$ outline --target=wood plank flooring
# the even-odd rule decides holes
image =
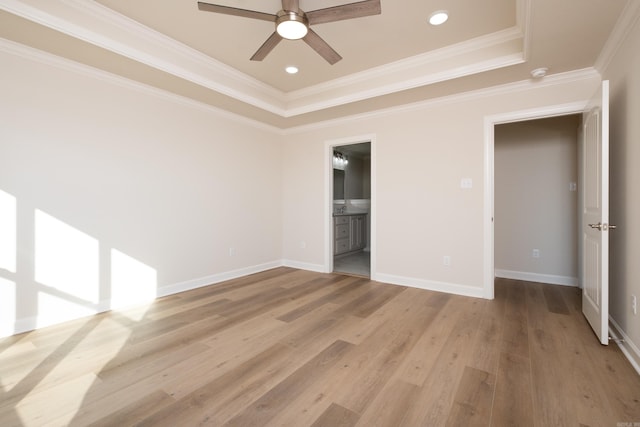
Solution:
[[[578,289],[497,279],[495,301],[482,300],[378,283],[363,278],[280,268],[160,299],[150,306],[99,315],[0,340],[0,426],[129,426],[424,426],[613,426],[640,425],[640,378],[615,345],[601,347],[580,312],[580,294]]]

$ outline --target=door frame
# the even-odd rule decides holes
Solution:
[[[495,263],[494,255],[495,233],[493,220],[494,212],[495,178],[494,173],[495,157],[495,129],[496,125],[567,115],[583,113],[589,101],[587,100],[571,103],[554,105],[487,116],[484,119],[484,211],[483,215],[484,257],[484,276],[483,297],[487,299],[494,299]]]
[[[333,241],[334,237],[333,224],[333,165],[332,161],[334,148],[341,146],[365,143],[371,143],[371,161],[370,170],[371,174],[370,178],[371,186],[371,209],[368,220],[369,220],[370,238],[369,244],[370,250],[370,280],[376,280],[376,217],[376,201],[377,203],[376,190],[377,177],[376,168],[376,134],[366,134],[325,141],[325,146],[323,151],[324,157],[324,208],[323,212],[324,222],[324,246],[325,250],[324,271],[327,273],[333,273]]]

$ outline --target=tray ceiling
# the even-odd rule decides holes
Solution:
[[[344,58],[332,67],[302,41],[282,41],[263,62],[249,61],[251,56],[275,28],[269,22],[199,11],[195,0],[97,0],[0,0],[0,37],[42,50],[183,96],[280,128],[287,128],[472,90],[529,79],[531,69],[548,66],[550,75],[592,67],[626,4],[626,0],[483,0],[430,0],[382,1],[382,15],[317,25],[312,28]],[[217,4],[274,13],[281,8],[280,0],[216,0]],[[343,0],[299,0],[302,10],[313,10],[352,2]],[[450,20],[437,28],[426,21],[433,11],[447,9]],[[296,75],[288,75],[283,68],[293,64],[301,70]]]

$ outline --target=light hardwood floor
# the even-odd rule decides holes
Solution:
[[[497,280],[495,301],[488,301],[378,283],[361,278],[281,268],[160,299],[148,307],[100,315],[0,340],[0,426],[42,425],[247,426],[477,426],[617,426],[640,421],[640,378],[615,345],[600,346],[580,313],[580,295],[577,289],[532,283]]]

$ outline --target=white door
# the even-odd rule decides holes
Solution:
[[[583,145],[584,149],[583,170],[584,193],[582,211],[583,263],[583,276],[582,309],[586,318],[603,345],[608,345],[608,308],[609,300],[608,277],[609,253],[609,231],[616,226],[609,226],[609,81],[603,81],[600,89],[592,99],[583,115]]]

